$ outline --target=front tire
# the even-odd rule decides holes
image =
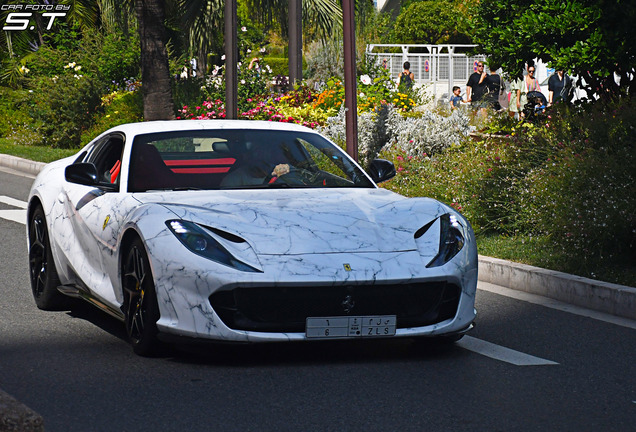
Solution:
[[[141,356],[152,356],[158,354],[160,347],[160,343],[157,337],[158,332],[156,323],[159,318],[159,311],[154,283],[150,268],[148,256],[141,240],[137,237],[132,242],[127,250],[122,270],[123,278],[123,296],[124,300],[122,309],[125,316],[125,322],[127,335],[135,353]]]
[[[72,300],[60,293],[57,289],[60,283],[50,245],[50,240],[43,208],[39,205],[34,208],[30,218],[28,234],[29,242],[29,263],[31,287],[35,302],[38,308],[44,310],[67,310],[71,307]]]

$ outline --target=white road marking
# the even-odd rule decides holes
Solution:
[[[24,209],[28,208],[27,207],[27,203],[23,201],[13,198],[6,196],[0,195],[0,202],[16,207]]]
[[[9,197],[0,195],[0,202],[7,204],[14,207],[18,207],[19,210],[12,209],[6,210],[0,210],[0,218],[16,222],[23,224],[26,224],[26,212],[27,204],[26,202]]]
[[[504,296],[558,310],[601,321],[633,329],[636,329],[636,321],[626,318],[616,316],[606,313],[596,311],[573,305],[549,298],[492,284],[480,281],[478,284],[478,289],[490,292]]]
[[[0,218],[12,221],[17,222],[24,225],[26,224],[26,210],[0,210]]]
[[[473,352],[501,361],[520,366],[558,365],[558,363],[530,355],[488,342],[468,336],[464,336],[456,345]]]

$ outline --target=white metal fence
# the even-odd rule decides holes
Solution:
[[[373,59],[378,66],[385,63],[391,74],[396,80],[403,69],[403,63],[408,60],[411,66],[410,71],[415,75],[415,85],[421,85],[428,84],[427,89],[436,99],[447,98],[452,92],[452,87],[456,85],[462,88],[463,94],[469,77],[475,70],[476,62],[485,61],[485,56],[480,55],[470,56],[464,53],[477,45],[414,45],[392,44],[369,44],[366,49],[366,55],[368,59]]]

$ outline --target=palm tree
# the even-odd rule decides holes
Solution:
[[[156,120],[167,120],[175,118],[171,88],[171,80],[168,59],[168,54],[165,42],[166,38],[166,33],[164,21],[165,17],[165,0],[136,0],[136,12],[138,23],[140,39],[141,54],[142,91],[144,107],[144,117],[145,121]]]
[[[197,59],[197,74],[200,76],[204,75],[207,69],[207,55],[216,44],[216,40],[215,36],[221,35],[224,23],[224,0],[179,0],[178,3],[182,16],[183,27],[186,31],[190,50]]]

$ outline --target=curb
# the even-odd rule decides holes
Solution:
[[[0,431],[5,432],[44,432],[44,422],[41,416],[0,389]]]
[[[479,266],[478,270],[479,280],[485,282],[550,298],[581,307],[622,317],[636,320],[636,288],[604,282],[560,272],[545,269],[480,255],[478,258]]]
[[[37,175],[40,171],[46,164],[42,162],[37,162],[13,156],[8,155],[0,154],[0,166],[2,166],[33,175]]]

